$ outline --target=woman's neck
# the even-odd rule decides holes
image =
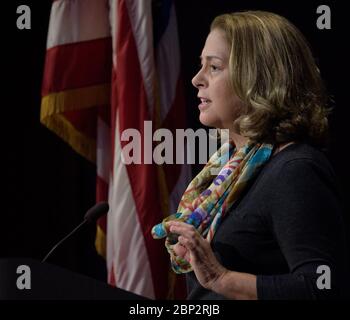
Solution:
[[[229,136],[231,141],[233,142],[236,147],[237,151],[238,150],[247,143],[249,139],[246,137],[240,135],[230,130]],[[289,141],[291,142],[286,142],[278,144],[277,144],[272,156],[276,155],[277,153],[281,151],[288,146],[295,143],[295,141]]]
[[[235,145],[237,150],[238,150],[247,143],[248,139],[248,138],[242,136],[236,133],[230,131],[229,137],[230,135],[230,139]]]

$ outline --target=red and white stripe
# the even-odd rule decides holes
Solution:
[[[96,201],[108,200],[108,186],[110,171],[110,108],[107,88],[110,86],[112,53],[110,19],[109,20],[110,9],[108,0],[76,0],[72,1],[58,0],[52,2],[47,42],[47,49],[42,89],[43,98],[55,95],[64,97],[60,106],[55,105],[54,98],[52,103],[48,105],[50,114],[59,116],[70,124],[80,137],[87,137],[90,144],[89,149],[93,150],[89,156],[82,150],[77,150],[77,145],[71,144],[75,149],[90,160],[97,163]],[[101,218],[99,222],[100,232],[99,237],[105,233],[105,219]],[[71,94],[72,90],[77,90],[73,93],[77,96],[74,104],[65,98]],[[90,100],[82,103],[76,100],[84,100],[83,94],[87,95]],[[103,105],[98,95],[102,94],[105,98]],[[57,134],[63,134],[58,129]],[[100,248],[101,255],[104,249]],[[77,139],[75,143],[80,144]],[[46,124],[45,119],[41,120]]]
[[[156,70],[154,60],[151,9],[151,1],[121,0],[117,2],[117,33],[115,38],[114,77],[112,92],[112,130],[114,134],[112,145],[114,146],[113,157],[113,173],[110,180],[109,199],[111,211],[108,217],[108,232],[107,253],[109,280],[116,282],[117,286],[151,298],[166,298],[168,291],[169,258],[162,242],[154,240],[151,236],[151,228],[169,213],[162,211],[157,170],[155,164],[126,165],[121,162],[121,154],[124,142],[120,141],[121,132],[129,128],[136,128],[144,135],[144,121],[152,119],[155,106],[154,87]],[[158,68],[159,83],[161,84],[161,122],[179,128],[174,120],[179,118],[179,109],[184,109],[184,105],[176,104],[181,96],[179,78],[179,55],[177,34],[174,12],[172,10],[172,17],[157,52],[159,61]],[[188,182],[189,174],[187,166],[170,166],[165,169],[168,189],[171,193],[171,208],[174,209]],[[163,86],[170,78],[172,82]]]
[[[111,82],[110,75],[112,66],[111,106],[88,103],[84,110],[78,106],[62,104],[62,110],[53,110],[61,114],[78,131],[96,141],[96,156],[97,172],[96,195],[97,202],[108,198],[110,206],[108,221],[99,221],[99,231],[107,234],[107,252],[108,282],[124,289],[152,298],[167,298],[169,291],[169,259],[162,241],[153,240],[150,229],[168,214],[175,212],[180,198],[187,185],[190,175],[189,167],[185,165],[163,165],[166,187],[169,198],[169,212],[161,204],[161,194],[158,168],[155,164],[125,165],[121,160],[122,147],[127,143],[120,140],[121,133],[127,128],[136,128],[144,136],[144,121],[153,120],[157,110],[161,127],[170,129],[174,134],[176,129],[185,128],[185,106],[182,89],[180,70],[180,59],[175,12],[172,8],[169,22],[155,53],[153,47],[152,0],[58,0],[53,2],[48,35],[46,63],[42,91],[44,97],[61,92],[71,94],[71,90],[81,90],[77,93],[88,95],[99,86],[103,87]],[[157,80],[159,92],[155,91]]]
[[[111,35],[110,28],[110,24],[108,19],[109,9],[108,0],[76,0],[72,1],[62,0],[57,0],[52,3],[48,33],[47,44],[47,49],[60,45],[75,43],[108,37]]]

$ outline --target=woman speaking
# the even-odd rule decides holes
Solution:
[[[327,144],[328,126],[327,98],[319,72],[307,43],[299,30],[286,19],[273,13],[258,11],[248,11],[221,15],[214,19],[200,57],[201,67],[191,82],[198,90],[200,121],[206,126],[229,130],[229,143],[221,147],[210,159],[204,168],[191,182],[182,197],[177,212],[152,228],[152,236],[157,239],[164,238],[173,270],[177,273],[187,273],[188,299],[326,299],[342,297],[345,272],[345,245],[341,206],[333,171],[323,151]],[[213,175],[213,169],[219,170],[219,174]],[[225,156],[229,161],[222,163]]]

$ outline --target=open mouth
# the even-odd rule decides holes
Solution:
[[[198,107],[200,108],[198,109],[203,109],[207,107],[208,107],[208,106],[211,102],[211,100],[204,98],[200,98],[201,102]]]

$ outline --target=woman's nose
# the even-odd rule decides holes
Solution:
[[[204,86],[204,80],[201,73],[201,70],[193,77],[191,83],[192,81],[193,86],[197,88],[198,89],[200,89],[198,88]]]

